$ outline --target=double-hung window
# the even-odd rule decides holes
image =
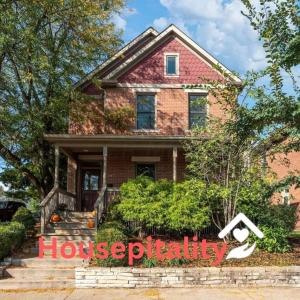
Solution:
[[[178,54],[166,54],[165,57],[165,75],[168,76],[178,76],[179,74],[179,58]]]
[[[155,95],[153,94],[139,94],[137,97],[137,129],[149,129],[147,130],[155,129]]]
[[[196,94],[190,94],[189,97],[189,127],[190,129],[196,126],[201,126],[201,127],[205,126],[207,114],[206,95]]]

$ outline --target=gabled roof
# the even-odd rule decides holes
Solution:
[[[114,55],[109,59],[97,67],[92,71],[80,80],[79,81],[75,83],[74,87],[75,89],[81,86],[88,81],[92,79],[95,75],[118,59],[122,57],[123,54],[127,52],[141,41],[148,36],[156,36],[159,34],[158,33],[154,28],[150,27],[149,28],[139,35],[126,45]]]
[[[189,37],[183,32],[174,25],[172,24],[159,34],[151,41],[147,44],[140,50],[130,57],[106,76],[103,80],[108,80],[115,79],[118,77],[131,67],[138,63],[142,58],[150,52],[158,45],[159,45],[161,41],[170,35],[174,35],[179,38],[200,56],[210,65],[213,67],[218,66],[223,72],[227,74],[237,83],[242,83],[241,79],[236,76],[227,68],[205,50],[196,43]]]
[[[175,36],[185,43],[189,48],[195,52],[209,65],[213,68],[217,66],[235,82],[241,85],[242,80],[201,47],[182,31],[172,24],[160,33],[151,27],[145,31],[129,43],[112,57],[91,72],[75,84],[74,88],[82,87],[86,83],[110,65],[113,67],[102,77],[103,81],[114,81],[129,69],[135,65],[154,49],[170,36]],[[134,48],[137,44],[145,38],[151,35],[154,37],[146,44],[131,55],[123,59],[120,64],[115,66],[114,63],[124,55],[124,53],[128,53],[129,50]]]

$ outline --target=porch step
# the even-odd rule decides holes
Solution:
[[[24,290],[41,289],[51,289],[74,288],[75,286],[75,281],[76,280],[72,279],[66,280],[68,279],[61,280],[57,279],[53,280],[39,280],[39,281],[27,279],[21,280],[17,280],[13,278],[8,278],[10,279],[4,279],[0,280],[0,290],[15,290],[20,289]]]
[[[59,245],[59,243],[61,244],[68,241],[76,242],[87,241],[93,241],[95,237],[95,236],[94,232],[88,232],[84,234],[74,234],[70,235],[53,233],[48,233],[43,235],[44,241],[46,245],[46,242],[50,242],[51,243],[53,238],[56,238]]]
[[[49,268],[45,269],[39,268],[30,268],[10,267],[12,268],[7,268],[4,273],[4,277],[8,279],[8,278],[23,279],[21,280],[30,278],[32,280],[34,279],[39,280],[43,279],[44,280],[51,280],[55,278],[56,280],[63,279],[74,279],[75,277],[75,269],[73,268]]]
[[[88,261],[78,257],[75,257],[71,259],[66,259],[58,257],[59,258],[53,259],[55,258],[44,256],[46,257],[40,258],[36,257],[32,258],[12,258],[9,262],[11,266],[19,267],[34,268],[67,268],[72,268],[84,266],[88,265]]]
[[[69,229],[59,228],[58,228],[49,229],[47,234],[54,233],[52,234],[61,235],[68,235],[66,236],[75,235],[80,235],[84,236],[88,235],[91,236],[95,233],[95,229],[81,228],[71,228]]]
[[[51,223],[47,225],[47,229],[90,229],[88,228],[87,228],[87,224],[88,220],[83,219],[78,221],[77,222],[65,220],[63,222],[55,223]]]
[[[91,212],[76,212],[72,211],[70,212],[66,212],[62,213],[62,217],[65,219],[66,218],[95,218],[93,217]]]

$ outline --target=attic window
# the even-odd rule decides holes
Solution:
[[[173,53],[169,53],[165,54],[165,75],[168,76],[178,76],[179,74],[179,54]]]

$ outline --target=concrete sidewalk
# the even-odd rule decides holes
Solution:
[[[71,289],[61,290],[44,290],[26,291],[22,290],[14,291],[0,291],[0,300],[12,300],[17,298],[22,298],[22,300],[32,299],[45,300],[79,300],[83,299],[96,300],[157,300],[238,300],[286,300],[296,300],[300,299],[300,288],[247,288],[243,289],[235,288],[214,288],[208,289],[198,288],[188,289],[174,288],[172,289],[169,288],[165,289],[111,289],[75,290]]]

